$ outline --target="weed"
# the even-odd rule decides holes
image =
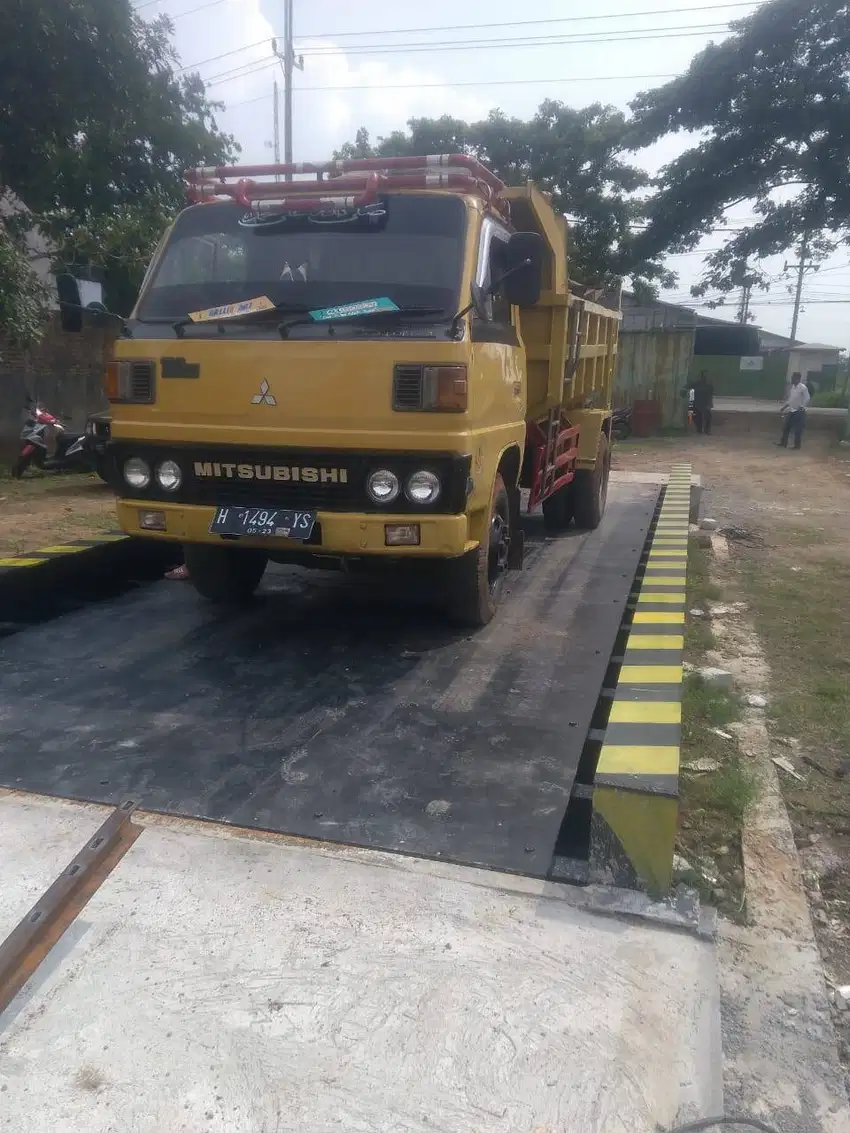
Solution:
[[[740,824],[747,809],[754,802],[758,792],[757,783],[754,776],[738,759],[730,760],[720,772],[710,778],[707,793],[709,803],[715,810],[724,812],[730,816],[736,823]]]

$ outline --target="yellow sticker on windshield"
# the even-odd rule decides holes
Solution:
[[[189,314],[188,318],[193,322],[198,323],[232,318],[257,311],[271,310],[276,305],[266,296],[259,296],[254,298],[235,303],[210,308]]]

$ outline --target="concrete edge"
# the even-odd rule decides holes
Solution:
[[[773,752],[765,708],[748,707],[741,722],[733,726],[741,756],[748,762],[759,779],[759,797],[745,812],[741,835],[748,922],[742,926],[722,919],[718,927],[717,940],[724,1056],[724,1092],[729,1110],[756,1113],[770,1124],[789,1133],[842,1133],[850,1128],[850,1079],[840,1063],[822,962],[812,922],[800,855],[772,756]],[[718,640],[717,662],[734,673],[737,687],[744,693],[767,693],[772,675],[755,626],[746,612],[737,611],[714,624]],[[725,559],[721,553],[711,567],[715,578]]]
[[[594,777],[590,841],[590,878],[626,888],[648,889],[653,894],[668,893],[672,883],[672,863],[678,820],[678,806],[688,534],[693,502],[691,465],[673,465],[635,583],[631,615],[627,625],[623,656]]]
[[[163,827],[178,833],[184,831],[213,839],[272,843],[281,847],[332,858],[344,869],[346,863],[363,864],[416,876],[426,875],[545,902],[567,905],[587,913],[622,920],[638,920],[665,930],[682,931],[709,941],[714,938],[717,918],[715,910],[701,906],[697,892],[681,883],[673,893],[659,899],[641,891],[600,884],[580,886],[562,883],[555,868],[550,878],[543,879],[374,849],[318,840],[247,827],[232,826],[208,820],[147,810],[141,806],[133,812],[133,824],[141,828]],[[12,788],[0,788],[0,810],[4,801],[32,804],[48,809],[81,811],[104,818],[116,810],[112,805],[43,794]]]

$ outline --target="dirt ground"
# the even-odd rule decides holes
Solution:
[[[18,482],[7,477],[0,477],[0,557],[10,556],[117,528],[113,492],[95,475],[28,475]]]
[[[718,564],[722,602],[746,601],[773,672],[768,709],[773,756],[787,759],[800,779],[780,770],[783,793],[800,850],[813,918],[827,978],[834,985],[850,985],[850,650],[850,449],[823,434],[809,433],[800,452],[776,448],[769,433],[711,435],[623,442],[616,448],[614,466],[621,469],[667,471],[673,461],[689,460],[704,484],[702,515],[716,518],[729,539],[729,564]],[[844,1060],[850,1062],[850,1011],[839,1018]]]

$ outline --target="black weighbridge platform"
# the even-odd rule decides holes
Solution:
[[[550,866],[581,754],[655,508],[658,488],[612,484],[605,521],[597,532],[546,539],[539,516],[526,519],[527,569],[510,577],[510,591],[492,625],[472,636],[452,628],[434,610],[364,593],[343,576],[272,566],[256,604],[244,611],[210,609],[187,584],[159,581],[0,640],[0,786],[111,804],[133,797],[142,808],[545,877]]]

